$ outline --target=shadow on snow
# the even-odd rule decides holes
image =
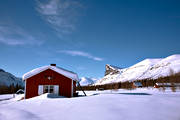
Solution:
[[[117,93],[117,94],[130,95],[151,95],[153,94],[145,93]]]

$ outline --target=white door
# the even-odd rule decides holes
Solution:
[[[59,94],[59,85],[54,85],[54,94],[60,95]]]
[[[38,95],[44,94],[43,93],[43,85],[39,85],[38,88]]]

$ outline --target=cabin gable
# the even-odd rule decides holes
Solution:
[[[75,83],[76,82],[71,79],[59,73],[57,73],[57,72],[50,69],[48,69],[46,70],[41,72],[25,80],[26,83],[25,98],[32,98],[30,97],[38,96],[38,89],[40,85],[55,85],[59,86],[59,95],[69,97],[73,96],[72,95],[75,91],[74,85]],[[73,91],[73,93],[71,92]]]

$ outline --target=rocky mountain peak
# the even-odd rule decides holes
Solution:
[[[106,63],[105,70],[105,76],[111,74],[109,75],[117,74],[121,71],[118,71],[123,68],[119,68],[119,67],[107,64]]]

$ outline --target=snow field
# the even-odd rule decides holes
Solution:
[[[30,99],[18,101],[12,100],[8,100],[4,103],[0,101],[0,120],[13,120],[11,119],[23,120],[27,119],[32,120],[64,120],[110,120],[141,120],[139,119],[148,120],[180,120],[180,101],[179,103],[180,97],[180,91],[174,93],[169,90],[165,92],[161,92],[156,89],[150,89],[124,90],[113,91],[109,90],[105,91],[87,91],[87,97],[63,98],[47,98],[47,94]]]

